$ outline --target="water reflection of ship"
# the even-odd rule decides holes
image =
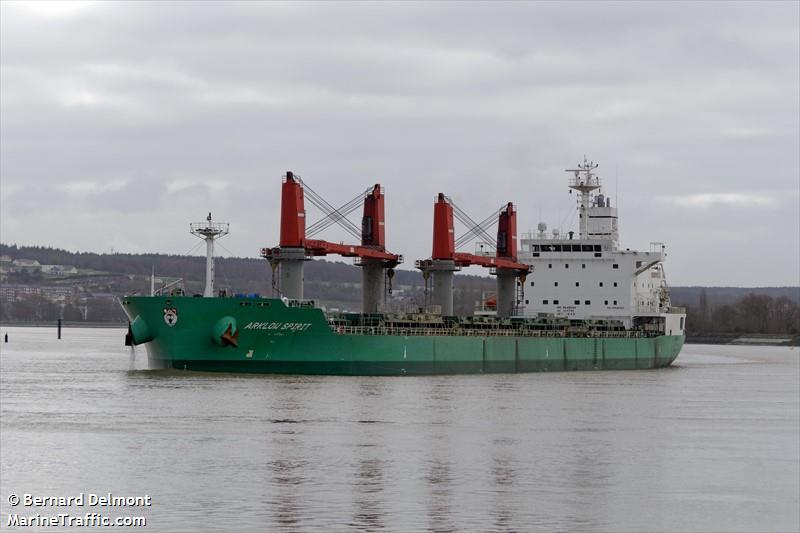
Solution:
[[[514,523],[514,516],[519,522],[519,509],[514,505],[519,503],[515,489],[517,472],[515,467],[518,463],[516,448],[518,444],[518,440],[505,437],[500,437],[492,439],[490,475],[494,488],[490,511],[495,528],[499,531],[513,531],[515,525],[520,526],[525,524]],[[492,387],[493,394],[490,396],[495,400],[489,408],[491,412],[501,414],[511,407],[505,403],[505,399],[516,394],[519,387],[519,381],[510,376],[495,381]],[[492,428],[492,432],[496,434],[500,433],[499,429]]]
[[[354,448],[357,458],[354,462],[353,487],[354,510],[350,527],[359,530],[373,531],[385,528],[385,520],[386,514],[384,498],[385,492],[385,482],[387,463],[376,455],[385,453],[386,448],[383,439],[385,432],[379,427],[374,431],[365,430],[357,432],[361,437]],[[382,421],[380,417],[383,410],[382,400],[384,399],[386,382],[382,380],[376,381],[360,381],[358,387],[359,425],[371,424],[380,426]]]
[[[428,463],[426,480],[430,497],[428,503],[429,530],[440,532],[445,531],[456,531],[457,529],[453,522],[452,497],[453,482],[450,462],[437,454],[436,458],[432,458]]]
[[[385,461],[377,458],[366,458],[359,460],[354,482],[356,495],[355,508],[352,526],[358,529],[364,529],[368,531],[372,531],[385,528],[384,520],[386,515],[383,499],[384,489]]]
[[[300,495],[304,484],[308,481],[306,473],[309,462],[302,457],[307,457],[301,432],[297,430],[298,416],[305,408],[305,396],[302,384],[291,382],[277,382],[277,387],[271,391],[281,400],[268,402],[270,405],[279,406],[275,410],[276,417],[272,421],[270,434],[273,440],[268,447],[274,454],[267,464],[269,470],[272,474],[272,485],[274,489],[270,498],[266,503],[273,515],[273,523],[281,529],[296,530],[302,523],[302,504]]]
[[[426,465],[426,474],[425,479],[429,496],[427,506],[429,529],[438,532],[454,531],[458,529],[453,521],[453,478],[451,458],[451,452],[452,448],[450,440],[452,436],[451,417],[453,410],[453,402],[454,390],[452,381],[442,380],[433,381],[433,386],[425,395],[426,409],[434,415],[434,419],[430,421],[433,441],[428,446],[431,456]]]
[[[298,526],[300,522],[297,487],[303,483],[304,479],[301,474],[304,466],[303,462],[284,459],[279,459],[268,463],[270,469],[273,473],[273,483],[277,487],[276,496],[269,503],[272,508],[276,525],[291,528]]]
[[[509,504],[514,501],[515,470],[513,466],[515,460],[506,452],[495,453],[505,444],[510,445],[506,440],[494,440],[492,448],[495,452],[493,454],[491,472],[495,486],[494,497],[491,507],[491,512],[495,527],[501,531],[512,531],[512,518],[515,514]]]
[[[624,466],[626,461],[617,461],[612,457],[620,450],[614,446],[613,432],[609,433],[602,420],[580,417],[576,417],[566,428],[564,446],[569,452],[569,460],[563,464],[563,480],[566,486],[562,489],[575,496],[567,501],[568,505],[567,512],[570,517],[569,528],[590,531],[607,531],[613,521],[608,519],[619,510],[619,505],[615,505],[615,497],[607,488],[615,486],[634,486],[637,480],[626,480],[622,483],[614,478],[628,474],[625,470],[612,465]],[[630,406],[625,402],[619,402],[619,396],[609,395],[599,391],[588,395],[571,396],[569,406],[579,413],[589,400],[602,413],[619,413]],[[637,478],[642,474],[636,471]]]

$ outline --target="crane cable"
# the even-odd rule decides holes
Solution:
[[[454,214],[459,220],[473,231],[474,231],[476,235],[488,240],[486,241],[496,247],[496,240],[489,235],[486,231],[465,212],[448,198],[454,209]]]
[[[335,208],[304,182],[300,176],[296,175],[304,189],[309,200],[328,217],[332,219],[356,238],[361,238],[360,229],[343,215],[340,210]]]
[[[361,193],[343,205],[334,213],[330,213],[307,228],[306,233],[308,237],[313,236],[327,228],[338,221],[336,217],[342,218],[357,210],[365,194]]]
[[[473,235],[484,239],[496,249],[496,239],[492,238],[486,231],[485,227],[503,209],[502,207],[486,219],[480,223],[475,222],[466,212],[453,202],[452,198],[446,197],[447,200],[453,208],[454,215],[468,228],[467,233],[459,237],[457,247],[462,245],[468,241]]]
[[[485,229],[489,226],[496,220],[498,215],[502,212],[505,206],[501,206],[498,210],[491,214],[478,224],[478,228],[471,228],[457,239],[455,243],[455,247],[458,248],[467,243],[473,236],[476,236],[479,229],[486,239]],[[496,247],[496,240],[491,239],[489,243]]]

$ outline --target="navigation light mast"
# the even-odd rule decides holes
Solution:
[[[206,241],[206,279],[203,297],[212,297],[214,293],[214,240],[229,234],[229,223],[213,223],[210,211],[205,222],[190,223],[190,233],[199,237]]]
[[[579,205],[580,217],[580,239],[589,239],[588,224],[588,210],[590,203],[590,193],[595,190],[601,187],[599,179],[592,171],[598,167],[598,164],[587,160],[584,155],[584,162],[577,165],[578,169],[567,169],[564,171],[574,173],[574,177],[570,178],[568,186],[580,193]]]

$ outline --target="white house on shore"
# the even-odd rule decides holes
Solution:
[[[37,260],[27,259],[16,259],[12,261],[12,265],[11,269],[14,272],[36,273],[41,271],[41,264]]]
[[[46,275],[62,277],[66,276],[75,275],[79,273],[76,267],[69,265],[41,265],[41,272]]]

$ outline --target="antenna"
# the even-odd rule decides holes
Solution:
[[[574,177],[570,178],[568,182],[568,187],[575,190],[580,193],[579,200],[578,209],[581,215],[579,225],[580,231],[579,235],[581,239],[585,239],[589,238],[588,231],[588,220],[587,211],[590,203],[591,193],[601,187],[599,179],[593,171],[600,165],[588,160],[584,154],[583,163],[578,164],[577,168],[564,170],[573,173]]]
[[[204,292],[204,297],[212,297],[214,292],[214,243],[215,239],[223,237],[229,233],[229,223],[213,223],[210,211],[205,222],[190,223],[190,233],[199,237],[205,240],[207,249],[206,260],[206,280]]]

